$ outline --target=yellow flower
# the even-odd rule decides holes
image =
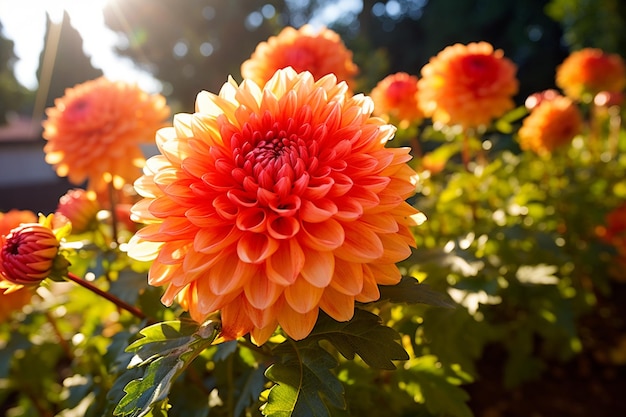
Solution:
[[[622,91],[626,84],[626,66],[621,56],[614,54],[609,54],[597,48],[586,48],[570,54],[559,66],[556,73],[556,83],[569,98],[586,102],[591,102],[596,94],[603,92],[618,93]]]
[[[79,185],[88,180],[89,189],[100,190],[111,180],[118,189],[125,183],[131,183],[140,176],[145,159],[139,144],[151,142],[157,129],[164,125],[165,120],[169,115],[169,109],[166,105],[164,97],[157,94],[151,96],[136,86],[119,81],[111,81],[101,77],[67,89],[64,96],[55,100],[55,106],[46,110],[47,118],[43,123],[44,129],[43,136],[47,141],[44,148],[46,162],[54,166],[59,177],[68,177],[70,182]]]
[[[575,103],[570,99],[561,95],[555,96],[551,95],[549,99],[544,98],[537,106],[533,107],[530,113],[524,120],[521,127],[518,132],[518,139],[520,146],[523,150],[530,150],[542,155],[547,155],[556,149],[571,142],[574,137],[581,132],[583,124],[581,113]]]
[[[143,175],[135,184],[137,192],[145,198],[133,207],[133,214],[146,224],[129,242],[129,255],[141,260],[154,260],[149,273],[149,284],[167,287],[162,300],[168,306],[177,298],[197,322],[220,309],[224,338],[233,338],[249,333],[259,345],[268,339],[279,325],[294,340],[308,336],[321,309],[340,322],[353,317],[355,301],[366,302],[379,299],[378,284],[396,284],[401,277],[396,263],[408,257],[415,242],[409,228],[421,221],[424,215],[404,201],[415,192],[415,172],[405,163],[410,159],[409,148],[386,148],[385,143],[393,137],[395,128],[372,116],[373,104],[368,96],[348,94],[348,86],[331,75],[315,80],[312,74],[287,68],[279,71],[262,87],[247,79],[238,86],[232,78],[217,95],[205,91],[198,95],[195,114],[176,114],[173,126],[159,130],[156,140],[161,154],[148,159]]]
[[[413,123],[417,124],[423,119],[424,115],[418,104],[418,78],[405,72],[401,72],[387,76],[376,85],[372,90],[370,95],[375,104],[374,115],[386,117],[391,121],[397,121],[400,126],[407,126]]]
[[[501,116],[514,107],[513,97],[518,91],[518,82],[516,78],[516,67],[513,62],[506,58],[502,50],[496,50],[487,42],[465,44],[457,44],[447,47],[429,61],[422,69],[418,87],[419,103],[426,116],[437,122],[447,125],[460,125],[465,128],[473,128],[489,125],[493,119]]]
[[[291,27],[286,27],[276,36],[272,36],[266,41],[259,44],[249,59],[244,62],[241,67],[241,73],[244,79],[249,79],[261,86],[271,78],[277,70],[287,67],[292,67],[298,72],[308,71],[317,79],[329,74],[334,74],[339,81],[346,81],[351,87],[358,70],[356,65],[352,60],[352,52],[347,49],[338,34],[330,29],[324,28],[318,30],[310,25],[305,25],[298,29]]]

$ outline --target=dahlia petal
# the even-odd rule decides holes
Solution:
[[[344,223],[345,237],[344,244],[335,250],[335,255],[347,261],[365,263],[373,260],[380,259],[387,250],[382,241],[379,235],[367,227],[367,225],[361,222]]]
[[[173,126],[176,133],[176,137],[181,138],[191,137],[193,136],[192,127],[191,129],[192,121],[192,115],[185,113],[179,113],[173,116]]]
[[[286,287],[284,293],[285,299],[292,309],[298,313],[303,314],[307,313],[313,309],[317,309],[319,301],[325,289],[311,285],[306,279],[299,278],[291,285]]]
[[[256,277],[248,281],[244,286],[244,290],[245,296],[250,305],[259,309],[265,309],[274,304],[283,291],[284,286],[275,283],[266,276],[261,274]]]
[[[248,79],[244,79],[240,86],[236,91],[234,98],[243,106],[247,107],[248,110],[252,112],[257,113],[260,111],[258,99],[262,97],[262,92],[259,86],[255,83]]]
[[[300,223],[297,219],[293,217],[277,216],[271,216],[267,224],[267,230],[271,237],[276,239],[281,240],[289,239],[293,237],[299,232],[300,228]]]
[[[267,219],[266,213],[264,209],[260,208],[252,208],[245,210],[237,217],[236,224],[239,229],[243,231],[255,232],[258,233],[262,232],[266,229]]]
[[[185,272],[185,276],[190,277],[185,279],[186,282],[191,278],[206,274],[206,271],[218,262],[221,257],[228,256],[231,252],[218,252],[207,254],[195,251],[193,245],[189,245],[183,263],[183,268]],[[178,284],[183,286],[183,281]]]
[[[363,206],[359,202],[354,199],[348,198],[342,198],[334,200],[338,207],[338,211],[334,217],[338,220],[349,222],[359,219],[363,215],[364,211]]]
[[[206,228],[213,227],[217,225],[221,225],[224,223],[224,219],[217,216],[213,207],[209,206],[202,206],[194,206],[189,208],[185,213],[185,217],[194,225],[199,228]]]
[[[402,276],[396,264],[370,264],[368,265],[376,281],[380,285],[394,285],[401,281]]]
[[[279,242],[271,237],[264,234],[256,233],[244,233],[237,243],[237,253],[239,258],[244,262],[252,264],[258,264],[265,261],[276,252],[279,247]]]
[[[321,251],[325,251],[334,250],[342,245],[345,240],[345,233],[343,228],[339,222],[338,222],[332,218],[320,223],[301,222],[301,229],[303,233],[299,234],[301,242],[309,248]]]
[[[130,240],[128,246],[128,255],[132,258],[141,261],[150,261],[154,260],[157,256],[160,250],[164,244],[163,242],[154,242],[142,239],[137,233]]]
[[[177,286],[172,283],[170,283],[161,297],[161,301],[164,305],[168,307],[172,305],[177,296],[184,290],[184,288]]]
[[[355,297],[356,301],[363,303],[373,302],[378,300],[380,298],[380,294],[378,286],[375,278],[372,271],[368,265],[363,265],[363,287],[361,293]]]
[[[160,143],[159,148],[160,152],[172,163],[178,165],[186,158],[187,158],[191,151],[186,141],[177,139],[172,140],[168,140],[164,142]]]
[[[411,249],[403,237],[398,234],[382,234],[378,236],[385,248],[383,256],[378,259],[378,262],[385,263],[396,263],[408,258],[411,254]]]
[[[275,320],[273,323],[265,327],[261,328],[256,327],[251,330],[250,333],[252,341],[255,345],[260,346],[264,344],[274,333],[279,323]]]
[[[148,284],[155,286],[160,286],[164,285],[168,283],[173,279],[172,277],[182,273],[182,269],[180,265],[181,264],[171,265],[156,263],[152,263],[149,271],[148,278]]]
[[[148,208],[151,214],[157,217],[164,218],[170,215],[174,215],[183,216],[185,209],[168,197],[166,196],[158,197],[151,202]]]
[[[210,254],[221,251],[235,243],[244,234],[236,228],[230,225],[226,225],[221,227],[217,226],[211,229],[205,228],[199,229],[194,238],[193,245],[194,249],[198,252]]]
[[[312,285],[319,288],[323,288],[329,285],[334,273],[335,262],[335,258],[332,252],[328,251],[322,251],[310,250],[306,252],[305,258],[305,262],[301,271],[302,277]]]
[[[257,271],[257,268],[253,266],[240,261],[234,261],[223,256],[219,261],[214,264],[207,272],[206,280],[212,293],[216,295],[223,295],[241,289]]]
[[[330,199],[321,198],[321,199],[312,200],[306,199],[302,201],[302,205],[299,213],[302,220],[311,223],[317,223],[325,221],[337,213],[338,211],[337,205]]]
[[[273,325],[275,330],[277,325],[276,316],[284,301],[283,298],[279,298],[276,302],[267,308],[263,309],[255,308],[248,303],[247,302],[243,303],[242,308],[245,308],[247,314],[250,318],[256,328],[264,328]]]
[[[344,294],[331,287],[325,288],[324,293],[320,301],[320,308],[331,317],[336,320],[342,322],[352,319],[354,312],[354,296]]]
[[[266,273],[268,278],[277,284],[285,286],[293,283],[301,272],[305,262],[305,256],[304,252],[296,240],[291,240],[283,241],[273,255],[266,260]]]
[[[358,263],[344,261],[340,259],[335,259],[335,267],[333,277],[330,283],[330,286],[340,292],[348,295],[355,296],[362,292],[363,286],[363,265]]]
[[[294,340],[302,340],[310,334],[317,320],[319,309],[314,309],[304,314],[298,313],[294,310],[291,307],[288,303],[284,303],[282,310],[278,317],[278,321],[282,329]]]
[[[378,213],[374,215],[370,214],[366,214],[361,217],[360,221],[364,224],[371,230],[378,233],[396,233],[399,229],[398,223],[393,215],[386,213]]]
[[[247,301],[240,296],[224,306],[221,310],[221,317],[222,325],[221,336],[228,340],[233,340],[244,335],[252,330],[254,326],[252,322],[246,313],[247,309],[243,308]]]
[[[187,247],[178,243],[169,242],[162,245],[155,260],[156,263],[161,263],[169,265],[173,265],[182,263],[187,253]]]

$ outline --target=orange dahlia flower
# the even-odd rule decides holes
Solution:
[[[351,87],[358,70],[356,65],[352,60],[352,52],[346,48],[339,35],[330,29],[324,28],[318,30],[310,25],[305,25],[298,29],[291,27],[286,27],[276,36],[272,36],[265,42],[259,43],[251,57],[242,64],[241,73],[244,79],[249,79],[261,86],[271,78],[277,70],[287,67],[292,67],[298,72],[308,71],[317,79],[329,74],[334,74],[339,81],[346,81]]]
[[[590,102],[596,94],[605,91],[618,93],[622,91],[626,85],[626,66],[622,57],[616,54],[608,54],[600,49],[592,48],[586,48],[572,53],[557,67],[556,76],[556,83],[569,98]]]
[[[112,180],[117,189],[127,182],[132,182],[141,175],[141,169],[145,161],[140,144],[151,142],[157,129],[162,127],[169,114],[164,97],[158,94],[150,95],[136,86],[119,81],[111,81],[102,77],[67,89],[64,96],[55,100],[55,106],[46,110],[47,118],[43,123],[44,129],[43,136],[47,141],[44,148],[46,162],[54,166],[58,175],[62,177],[68,177],[69,181],[78,185],[88,180],[90,189],[101,190],[107,181]]]
[[[32,223],[37,222],[37,215],[33,212],[29,210],[24,210],[12,209],[5,213],[0,213],[0,236],[6,235],[13,229],[17,227],[22,223]]]
[[[396,121],[402,126],[420,122],[424,116],[422,111],[418,104],[418,78],[405,72],[401,72],[387,76],[376,85],[372,90],[370,95],[375,104],[373,115],[385,117],[392,121]]]
[[[576,104],[570,98],[559,95],[550,99],[541,101],[541,103],[532,109],[530,113],[524,120],[521,127],[518,132],[518,138],[520,146],[523,150],[530,150],[543,155],[549,154],[557,148],[569,143],[575,136],[581,132],[583,124],[582,116]]]
[[[396,284],[401,276],[395,263],[407,258],[416,242],[409,229],[424,217],[404,200],[414,193],[416,173],[405,163],[410,159],[409,148],[386,148],[385,143],[393,137],[395,128],[372,116],[373,104],[368,96],[348,94],[348,86],[331,75],[316,80],[311,73],[280,69],[263,87],[248,79],[238,85],[231,78],[217,95],[201,91],[196,101],[196,114],[176,114],[173,126],[159,130],[156,140],[161,154],[150,158],[135,188],[144,199],[133,206],[133,214],[146,224],[129,242],[129,255],[139,260],[153,260],[148,279],[151,285],[167,287],[161,301],[168,306],[177,298],[197,322],[220,309],[224,338],[234,338],[250,332],[257,344],[264,343],[279,325],[293,339],[302,339],[310,333],[321,309],[340,322],[353,317],[355,301],[366,302],[379,299],[378,284]]]
[[[488,42],[479,42],[466,45],[458,44],[447,47],[429,61],[421,70],[421,77],[418,83],[418,101],[425,115],[434,121],[449,125],[460,125],[465,128],[474,128],[490,124],[493,119],[501,116],[514,107],[513,97],[518,91],[518,83],[515,64],[505,57],[502,50],[495,50]]]
[[[0,323],[4,322],[16,311],[22,309],[25,305],[29,304],[34,294],[34,291],[32,287],[25,287],[14,291],[10,291],[2,288],[2,283],[0,283]]]

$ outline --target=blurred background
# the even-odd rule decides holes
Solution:
[[[93,0],[88,2],[76,0],[0,0],[0,191],[0,210],[15,208],[49,212],[68,185],[43,162],[41,123],[46,111],[67,88],[101,75],[137,83],[144,89],[165,95],[174,113],[192,111],[196,94],[202,90],[217,91],[230,74],[238,81],[240,64],[251,55],[257,44],[288,25],[299,27],[304,24],[325,25],[340,33],[360,69],[358,89],[366,93],[387,74],[402,71],[417,75],[428,59],[450,44],[484,40],[503,50],[517,64],[521,87],[517,101],[522,102],[529,93],[553,87],[554,70],[570,50],[591,46],[626,55],[625,3],[620,0],[407,0],[268,0]]]

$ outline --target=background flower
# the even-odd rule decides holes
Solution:
[[[513,97],[518,91],[518,82],[516,78],[516,67],[513,62],[506,58],[502,50],[494,50],[491,44],[483,41],[466,45],[458,44],[447,47],[429,61],[422,69],[418,87],[419,103],[426,116],[446,125],[460,125],[466,128],[484,126],[514,107]]]
[[[5,213],[0,213],[0,236],[3,236],[7,234],[22,223],[32,223],[37,222],[37,215],[33,212],[29,210],[24,210],[12,209]]]
[[[520,146],[523,150],[530,150],[540,154],[548,154],[560,147],[571,142],[574,137],[581,132],[583,124],[582,116],[577,106],[571,99],[560,95],[541,100],[540,104],[532,108],[531,112],[524,120],[518,132],[518,139]]]
[[[305,25],[300,28],[286,27],[276,36],[272,36],[265,42],[260,42],[251,57],[242,64],[241,73],[244,79],[249,79],[261,86],[271,78],[277,70],[287,67],[293,67],[297,72],[308,71],[317,79],[329,74],[334,74],[339,81],[346,81],[351,87],[358,70],[356,65],[352,60],[352,52],[346,48],[339,35],[335,32],[326,28],[316,29],[310,25]]]
[[[597,48],[586,48],[572,53],[557,67],[556,78],[556,83],[569,98],[590,102],[596,94],[605,91],[618,93],[622,91],[626,83],[626,67],[622,57],[616,54],[609,54]]]
[[[237,86],[233,81],[224,85],[218,97],[205,91],[198,96],[195,115],[177,114],[172,127],[159,130],[156,141],[162,154],[148,159],[144,175],[136,183],[137,192],[145,198],[134,206],[134,214],[148,224],[131,239],[129,254],[137,259],[154,260],[149,275],[150,284],[167,286],[162,302],[170,305],[177,295],[195,320],[201,321],[212,312],[221,310],[224,336],[232,338],[251,332],[257,343],[263,343],[279,324],[288,335],[300,340],[309,334],[321,309],[340,322],[353,317],[355,301],[371,301],[379,299],[377,284],[395,284],[401,277],[395,262],[406,259],[415,240],[408,228],[419,220],[420,213],[403,200],[415,192],[414,172],[406,163],[410,158],[407,148],[384,148],[395,128],[370,115],[374,106],[368,97],[346,95],[348,87],[330,75],[315,81],[311,73],[289,69],[279,70],[263,88],[248,80]]]
[[[398,122],[401,126],[407,126],[412,123],[418,123],[422,120],[424,116],[422,111],[418,104],[418,78],[405,72],[399,72],[386,77],[377,84],[372,90],[370,94],[375,106],[373,114],[379,116],[387,116],[391,121]]]
[[[87,180],[90,189],[101,190],[109,179],[118,189],[126,182],[133,182],[140,174],[145,160],[139,144],[151,142],[157,129],[162,127],[169,113],[164,97],[158,94],[150,95],[134,85],[119,81],[111,81],[102,77],[69,88],[63,97],[55,100],[55,106],[47,109],[47,119],[43,123],[44,129],[43,136],[47,141],[44,150],[46,154],[45,160],[55,168],[58,175],[62,177],[68,177],[69,181],[78,185]]]
[[[81,233],[90,229],[96,219],[97,214],[100,209],[100,206],[97,200],[94,192],[90,192],[83,189],[72,189],[60,197],[55,216],[55,221],[61,216],[71,222],[72,228],[72,232],[77,233]]]

